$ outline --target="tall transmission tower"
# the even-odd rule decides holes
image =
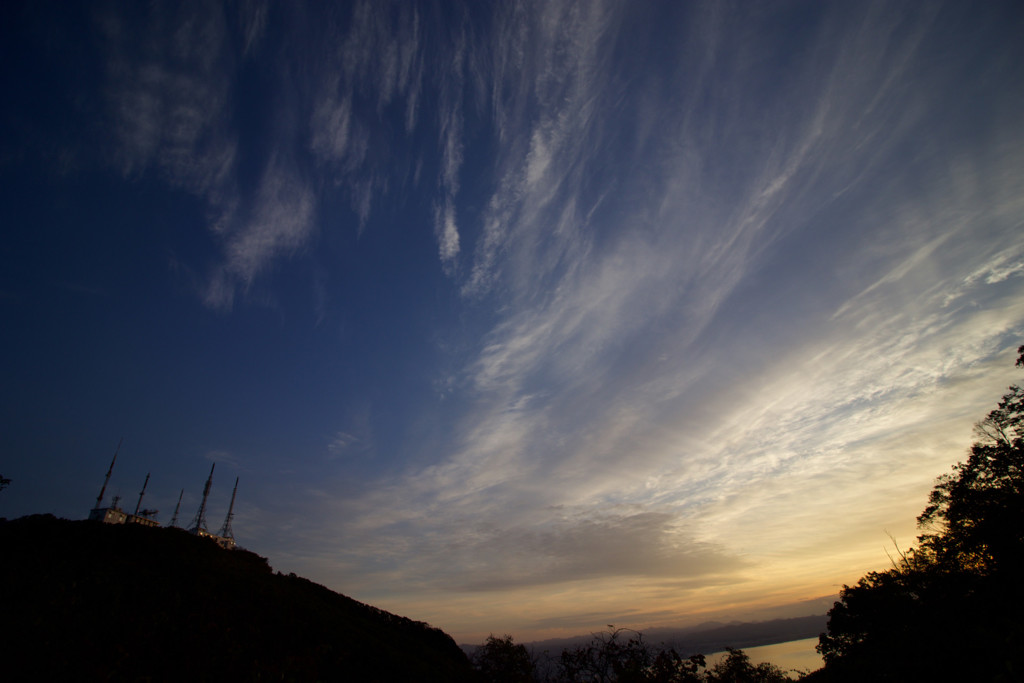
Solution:
[[[109,482],[119,449],[123,442],[123,436],[122,436],[116,449],[102,487],[97,499],[95,508],[99,509],[102,503],[106,488]],[[116,507],[116,501],[113,506]]]
[[[205,510],[208,497],[212,483],[212,477],[215,466],[214,462],[210,474],[205,484],[201,504],[189,528],[189,532],[195,534],[208,534],[205,517]]]
[[[231,527],[231,522],[233,518],[233,507],[235,500],[239,480],[236,476],[236,481],[234,486],[228,511],[223,525],[218,535],[226,539],[233,539],[233,531]]]
[[[147,473],[142,490],[140,493],[138,501],[135,510],[133,514],[138,517],[142,500],[146,490],[150,477],[150,473]]]
[[[183,495],[183,489],[182,489],[172,517],[168,527],[176,527],[177,525],[178,516],[180,509],[181,502]]]

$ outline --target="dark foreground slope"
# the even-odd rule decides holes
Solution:
[[[0,523],[0,647],[4,680],[221,681],[461,681],[472,677],[467,658],[450,637],[438,629],[367,606],[299,577],[274,574],[264,558],[244,550],[229,551],[177,529],[156,529],[62,520],[49,516],[34,516]]]

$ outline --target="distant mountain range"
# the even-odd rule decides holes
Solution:
[[[655,647],[671,647],[684,656],[697,653],[708,654],[722,651],[727,647],[742,649],[815,637],[826,630],[827,615],[818,615],[753,622],[707,622],[688,628],[650,628],[642,631],[644,641]],[[538,653],[547,652],[555,656],[566,648],[572,648],[589,643],[593,635],[581,635],[568,638],[543,640],[523,643],[529,650]],[[475,646],[462,645],[463,649],[471,654]]]
[[[756,622],[734,622],[726,624],[707,623],[691,629],[651,629],[644,632],[645,639],[653,644],[664,643],[682,653],[709,653],[723,651],[725,647],[748,648],[815,637],[826,630],[828,619],[826,614]]]
[[[46,514],[0,522],[0,678],[6,681],[259,681],[325,680],[454,682],[474,680],[469,661],[453,639],[439,629],[360,603],[300,577],[273,572],[266,559],[245,550],[224,550],[210,540],[176,529],[62,520]]]

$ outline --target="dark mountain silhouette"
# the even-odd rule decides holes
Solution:
[[[266,559],[245,550],[222,550],[212,541],[175,529],[61,520],[47,514],[0,522],[0,664],[3,680],[217,681],[399,681],[461,681],[473,678],[469,662],[450,636],[440,630],[363,604],[295,575],[274,574]]]

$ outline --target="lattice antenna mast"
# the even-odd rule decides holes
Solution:
[[[169,527],[176,527],[177,525],[178,516],[180,509],[181,502],[183,495],[183,489],[182,489],[176,506],[172,517],[170,522]]]
[[[232,494],[228,512],[226,516],[224,524],[219,534],[220,537],[233,539],[233,531],[231,527],[231,522],[233,518],[233,507],[235,500],[239,480],[237,476],[235,484]]]
[[[105,490],[109,482],[119,449],[123,442],[123,436],[122,436],[116,449],[109,468],[106,474],[105,480],[97,499],[95,508],[98,509],[101,507],[102,500],[105,494]]]
[[[143,497],[147,488],[150,477],[150,473],[147,473],[142,490],[140,493],[139,497],[134,513],[135,517],[139,515],[139,511]]]
[[[212,482],[212,477],[215,466],[214,462],[204,488],[201,504],[197,513],[189,530],[191,533],[196,534],[200,532],[208,532],[206,527],[205,512],[206,505]]]

